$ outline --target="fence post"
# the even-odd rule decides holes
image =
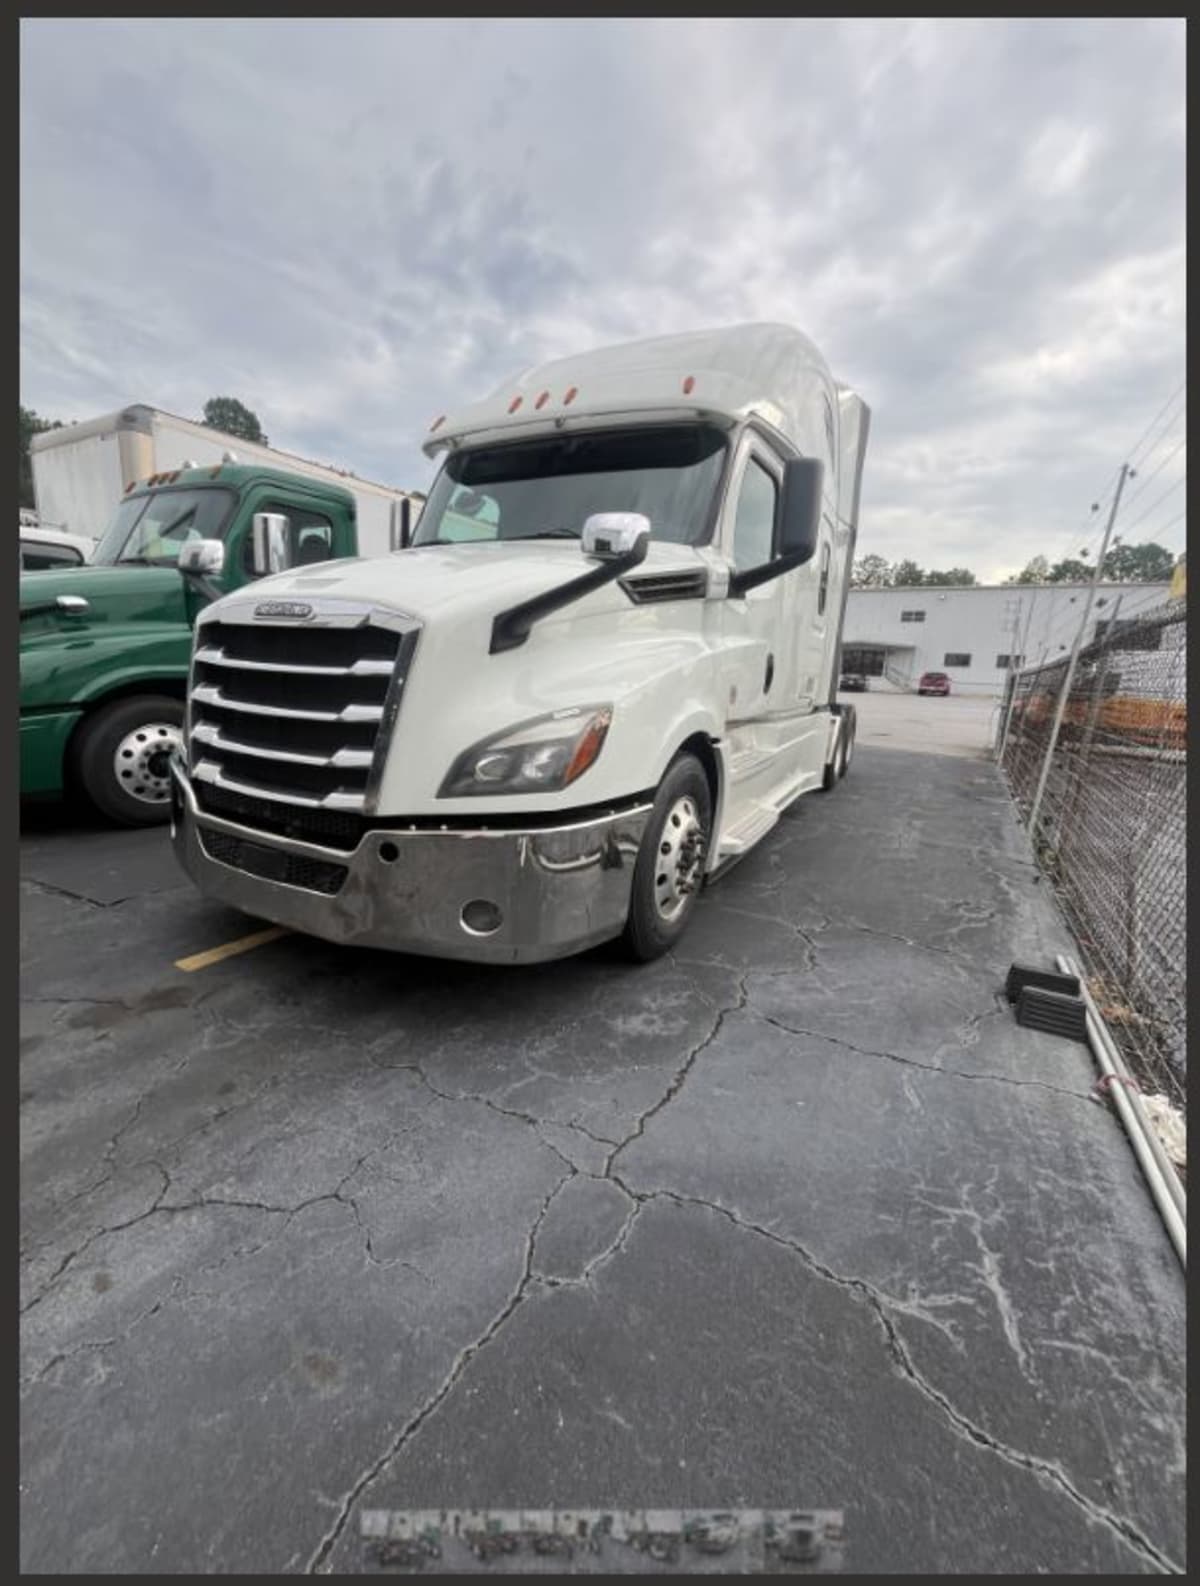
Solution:
[[[1116,638],[1116,623],[1123,596],[1117,595],[1103,638],[1099,643],[1098,663],[1093,682],[1093,694],[1076,759],[1073,795],[1069,814],[1073,818],[1086,783],[1091,761],[1091,748],[1106,693],[1111,651]],[[1053,847],[1059,851],[1068,813],[1064,807],[1060,811],[1053,838]]]
[[[1135,473],[1125,462],[1121,469],[1095,570],[1083,611],[1079,628],[1075,636],[1061,687],[1045,755],[1028,821],[1028,830],[1036,847],[1037,822],[1048,778],[1052,758],[1056,747],[1086,625],[1089,618],[1097,587],[1101,578],[1110,540],[1126,479]]]

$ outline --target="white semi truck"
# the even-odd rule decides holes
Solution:
[[[854,710],[835,701],[839,641],[854,545],[869,410],[834,378],[812,342],[786,325],[758,324],[645,340],[564,359],[528,371],[464,410],[435,419],[424,445],[442,464],[407,547],[386,558],[287,568],[289,534],[277,514],[261,514],[253,528],[258,566],[282,570],[205,608],[196,626],[184,744],[171,765],[172,836],[180,860],[204,894],[317,937],[441,956],[508,963],[554,959],[617,936],[643,961],[668,950],[689,923],[701,887],[765,836],[797,795],[836,787],[853,753]]]
[[[397,518],[397,504],[409,497],[414,510],[421,502],[415,494],[365,480],[273,448],[238,438],[141,403],[83,422],[44,432],[32,438],[30,450],[37,515],[42,529],[55,528],[94,539],[103,535],[115,507],[132,483],[191,466],[208,467],[227,461],[257,464],[343,486],[355,495],[358,541],[364,555],[383,555],[392,548],[392,530]]]

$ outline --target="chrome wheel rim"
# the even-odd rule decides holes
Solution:
[[[133,729],[121,739],[114,754],[113,765],[117,786],[140,802],[152,805],[165,803],[169,797],[169,759],[180,742],[180,728],[172,723],[150,722]]]
[[[676,799],[668,813],[658,837],[655,856],[654,889],[655,905],[660,918],[669,924],[678,919],[699,885],[705,847],[704,831],[696,801],[689,794]]]

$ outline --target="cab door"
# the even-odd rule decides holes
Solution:
[[[729,773],[725,812],[727,828],[751,819],[758,800],[768,793],[778,774],[778,740],[770,718],[788,691],[788,674],[793,663],[784,615],[787,575],[728,598],[723,604],[723,631],[719,665],[721,694],[726,705],[726,739]],[[783,471],[781,462],[764,438],[749,430],[740,440],[721,517],[718,542],[736,573],[759,567],[778,555],[778,525]]]
[[[275,513],[285,515],[289,521],[290,565],[296,567],[356,554],[354,512],[339,502],[321,497],[290,497],[274,487],[259,487],[248,493],[228,540],[225,585],[230,589],[246,584],[256,577],[253,569],[251,526],[255,513]]]

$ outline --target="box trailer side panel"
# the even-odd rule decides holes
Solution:
[[[41,527],[55,527],[96,540],[101,536],[124,489],[118,433],[115,429],[86,435],[66,443],[31,452],[35,499]]]

